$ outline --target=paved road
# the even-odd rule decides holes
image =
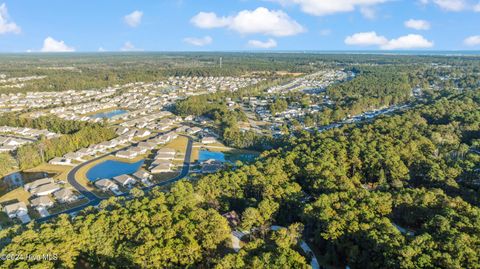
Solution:
[[[103,200],[107,198],[99,197],[92,192],[87,189],[82,185],[76,181],[75,174],[83,167],[91,163],[107,156],[115,153],[129,147],[128,146],[109,153],[105,154],[83,163],[75,167],[71,170],[67,176],[68,182],[79,192],[89,200],[87,203],[78,206],[58,213],[53,214],[49,216],[37,219],[36,221],[40,223],[45,222],[61,214],[69,214],[80,211],[89,206],[96,206]],[[164,186],[175,182],[187,176],[189,172],[190,168],[190,163],[193,144],[192,138],[188,136],[184,136],[188,138],[187,147],[185,155],[184,164],[181,171],[179,175],[175,177],[165,181],[160,182],[151,186],[142,188],[143,191],[148,191],[157,186]],[[129,194],[126,193],[118,196],[125,196]]]

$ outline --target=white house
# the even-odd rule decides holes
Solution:
[[[48,208],[54,205],[53,201],[47,196],[41,196],[36,198],[35,198],[30,201],[31,206],[38,208],[39,207]]]
[[[157,173],[169,172],[173,171],[171,169],[171,165],[169,164],[167,164],[163,163],[165,164],[160,164],[156,166],[151,169],[151,173]]]
[[[112,179],[122,186],[127,187],[125,186],[130,186],[136,183],[136,180],[132,177],[128,175],[124,174],[124,175],[117,176]]]
[[[94,185],[98,188],[102,190],[103,191],[107,191],[109,190],[114,191],[118,191],[118,185],[117,185],[112,181],[108,179],[102,179],[95,181]]]
[[[49,183],[40,186],[34,189],[31,189],[30,192],[35,195],[38,196],[43,196],[48,195],[53,193],[61,188],[60,185],[59,185],[55,183]]]
[[[130,159],[135,158],[137,156],[137,152],[130,150],[125,150],[117,152],[115,156],[119,158],[123,158]]]
[[[72,202],[78,199],[78,197],[69,189],[63,188],[53,193],[53,195],[57,201],[61,203],[65,203]]]
[[[8,218],[13,218],[18,217],[22,222],[23,223],[28,223],[30,220],[27,207],[24,202],[20,202],[16,203],[4,206],[3,211],[10,217]]]

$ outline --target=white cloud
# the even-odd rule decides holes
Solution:
[[[266,41],[254,40],[249,40],[248,42],[248,46],[255,48],[268,49],[274,48],[277,47],[277,43],[273,38],[272,40],[271,38]]]
[[[430,48],[434,46],[433,42],[426,39],[422,35],[411,34],[394,39],[390,40],[383,36],[377,35],[377,32],[369,32],[357,33],[353,35],[349,36],[345,39],[345,44],[349,45],[360,46],[377,46],[383,50],[408,49],[413,49]]]
[[[143,16],[143,12],[141,11],[136,10],[131,13],[125,16],[124,17],[124,21],[128,26],[132,27],[136,27],[140,25]]]
[[[385,44],[381,46],[381,49],[387,50],[406,49],[418,49],[429,48],[433,47],[434,43],[433,42],[426,39],[422,36],[417,34],[409,34],[409,35],[398,37],[400,38],[390,40]]]
[[[388,43],[388,39],[383,36],[380,36],[376,34],[378,33],[371,31],[373,32],[369,32],[357,33],[351,36],[348,36],[345,40],[345,44],[349,45],[362,46],[370,46],[377,45],[379,46]]]
[[[103,47],[99,47],[98,50],[98,52],[106,52],[106,51]]]
[[[302,11],[309,14],[317,16],[331,15],[336,13],[351,12],[357,8],[361,8],[370,7],[389,1],[390,0],[269,0],[272,1],[277,2],[283,5],[290,5],[292,4],[299,5]]]
[[[214,41],[213,40],[210,36],[206,36],[201,38],[189,37],[185,38],[184,41],[185,42],[192,45],[197,46],[205,46],[210,44]]]
[[[0,34],[13,33],[18,34],[21,32],[21,28],[14,22],[10,21],[10,19],[7,8],[5,3],[4,3],[0,5]]]
[[[464,44],[468,46],[479,46],[480,44],[480,35],[475,35],[477,36],[472,36],[468,37],[464,40]]]
[[[218,17],[215,13],[211,12],[200,12],[191,19],[191,23],[200,28],[209,29],[214,28],[225,27],[229,25],[229,22],[230,18],[224,17]]]
[[[304,27],[294,20],[290,18],[287,14],[279,10],[270,10],[264,7],[260,7],[254,10],[245,10],[241,11],[234,16],[222,17],[217,16],[215,13],[210,13],[200,12],[190,20],[194,25],[200,28],[217,28],[224,27],[242,34],[262,34],[274,36],[291,36],[301,33],[305,31]]]
[[[43,48],[42,46],[41,52],[71,52],[75,51],[75,49],[66,45],[63,40],[60,40],[58,41],[51,37],[47,37],[44,41],[43,44]]]
[[[411,19],[404,22],[405,27],[417,30],[426,30],[430,29],[431,26],[429,22],[424,20],[421,20]]]
[[[130,41],[126,41],[128,42],[125,42],[121,49],[121,51],[126,51],[124,52],[131,51],[139,51],[142,49],[137,49]]]

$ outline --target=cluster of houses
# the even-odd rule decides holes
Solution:
[[[169,148],[162,148],[157,151],[149,168],[150,172],[154,174],[169,172],[171,172],[173,166],[172,162],[175,158],[176,154],[176,150]]]
[[[176,123],[182,122],[182,117],[175,117],[171,112],[167,111],[158,111],[160,112],[151,113],[135,118],[131,119],[120,124],[122,126],[127,127],[146,128],[151,130],[155,130],[164,131],[171,129],[171,126]]]
[[[29,81],[33,80],[37,80],[46,78],[46,76],[35,76],[15,77],[9,78],[4,74],[0,74],[0,89],[5,88],[22,88],[27,84],[23,83]]]
[[[140,142],[116,153],[115,156],[119,158],[130,159],[136,158],[137,156],[142,155],[153,149],[159,145],[168,143],[179,136],[174,132],[169,132],[169,133],[153,137],[143,142]]]
[[[349,71],[339,70],[323,70],[318,72],[301,77],[295,79],[287,83],[282,85],[274,86],[267,90],[268,93],[284,93],[292,91],[300,90],[323,89],[334,83],[348,79],[349,77],[353,77],[355,74]]]
[[[74,202],[80,197],[70,189],[65,187],[52,179],[48,177],[36,180],[23,186],[24,190],[31,194],[30,206],[38,211],[38,212],[41,217],[45,217],[49,215],[48,208],[54,206],[55,202],[62,204]],[[3,210],[11,219],[18,218],[22,223],[26,223],[31,220],[28,214],[28,208],[24,202],[17,202],[12,204],[4,206]]]
[[[3,112],[20,111],[35,108],[44,108],[60,106],[68,106],[75,104],[84,103],[103,98],[103,97],[115,94],[115,89],[107,88],[108,89],[96,90],[84,90],[80,91],[68,90],[69,91],[39,92],[13,93],[0,95],[0,107],[4,107]],[[31,117],[39,117],[49,114],[42,111],[42,112],[31,113]]]
[[[237,91],[238,89],[257,84],[265,79],[260,78],[248,77],[211,77],[213,76],[206,77],[192,76],[194,77],[182,76],[177,76],[175,77],[169,77],[166,83],[166,85],[174,86],[181,91],[186,92],[193,92],[206,91],[210,92],[223,91]]]
[[[146,187],[152,186],[152,181],[151,183],[152,175],[144,170],[140,170],[130,175],[126,174],[119,175],[110,179],[100,179],[94,182],[94,185],[101,190],[105,192],[109,191],[115,194],[115,195],[119,195],[123,194],[119,187],[120,186],[126,189],[131,189],[139,180]]]
[[[0,133],[5,134],[0,136],[0,152],[7,152],[16,150],[20,146],[26,144],[31,143],[37,140],[41,137],[52,138],[59,136],[58,134],[51,132],[47,130],[40,130],[22,127],[0,126]]]

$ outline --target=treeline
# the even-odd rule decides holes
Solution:
[[[17,149],[15,156],[18,163],[19,168],[23,170],[24,169],[32,168],[55,157],[60,157],[66,154],[88,146],[112,139],[116,136],[115,131],[111,128],[105,127],[98,125],[86,126],[75,133],[63,135],[57,138],[47,139],[42,139],[33,143],[24,145]]]
[[[66,120],[53,116],[44,116],[36,118],[25,117],[20,115],[17,113],[4,113],[0,118],[0,126],[25,127],[36,129],[46,129],[52,132],[60,134],[71,134],[78,131],[83,128],[87,126],[98,126],[101,124],[92,123],[81,121]]]

